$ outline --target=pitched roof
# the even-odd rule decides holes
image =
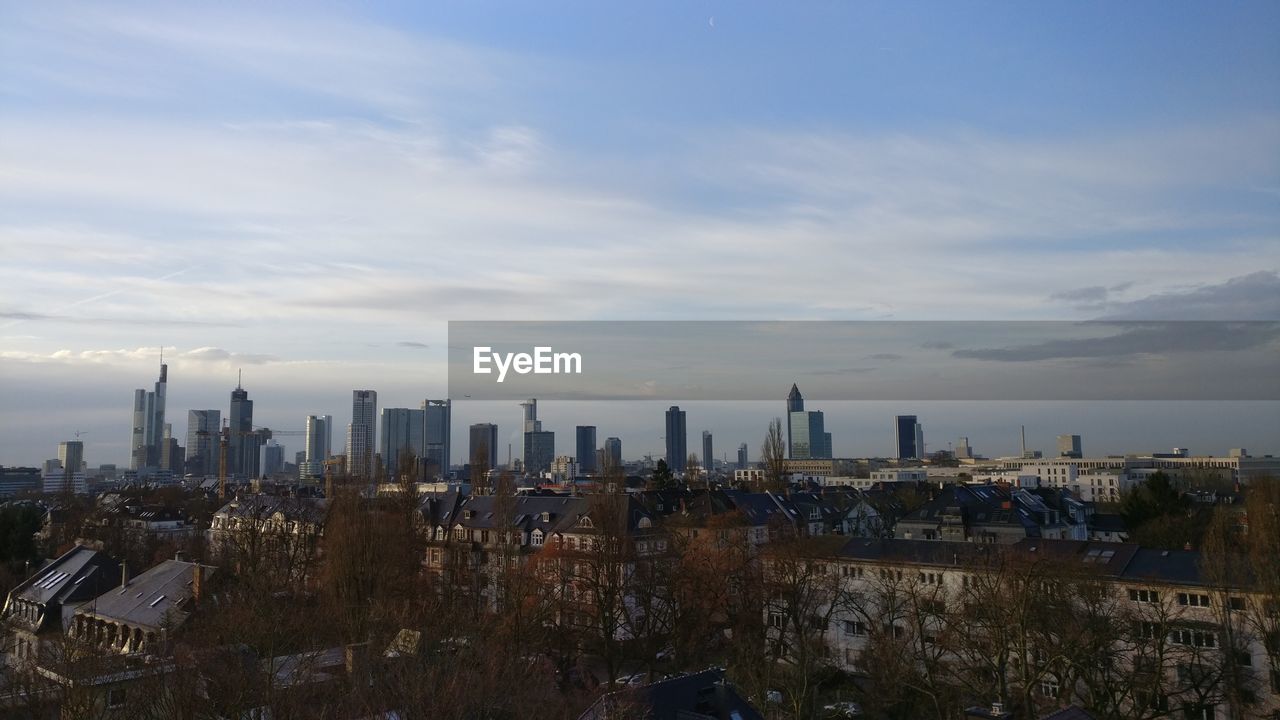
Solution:
[[[192,597],[194,589],[194,573],[199,569],[202,584],[208,581],[218,568],[177,560],[167,560],[132,579],[119,589],[112,589],[79,607],[76,614],[85,614],[107,620],[141,627],[158,629],[168,624],[178,624],[185,620],[189,612],[187,601]]]
[[[88,599],[118,585],[120,578],[119,563],[105,554],[84,546],[77,545],[63,555],[47,564],[36,573],[13,589],[5,606],[6,613],[15,599],[31,602],[48,609],[74,604]],[[43,612],[35,623],[26,622],[33,629],[38,631],[61,617],[60,613]]]
[[[701,672],[677,676],[635,689],[610,693],[600,698],[580,716],[578,720],[603,720],[615,716],[614,709],[629,707],[644,708],[644,718],[654,720],[694,720],[698,718],[733,718],[739,720],[763,720],[763,716],[724,679],[724,670],[713,668]]]

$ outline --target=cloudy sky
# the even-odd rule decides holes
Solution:
[[[351,388],[376,388],[385,407],[444,395],[447,320],[784,319],[884,320],[1280,319],[1280,25],[1277,3],[757,3],[697,1],[661,3],[130,4],[0,3],[0,464],[37,464],[79,429],[89,463],[126,461],[132,389],[154,381],[161,345],[170,364],[170,417],[183,433],[186,408],[224,407],[240,367],[262,425],[296,429],[307,412],[348,418]],[[1019,420],[1043,433],[1081,432],[1095,451],[1149,450],[1178,444],[1213,453],[1234,445],[1280,452],[1276,403],[1192,406],[1178,411],[944,408],[923,422],[943,436],[969,434],[980,451],[1011,451]],[[661,413],[547,405],[566,451],[574,422],[594,422],[625,439],[628,457],[660,449]],[[887,405],[831,428],[845,454],[890,452]],[[725,447],[758,442],[771,410],[707,412],[689,428],[712,427]],[[519,408],[457,408],[454,426],[483,419],[514,430]],[[780,400],[794,378],[779,376]]]

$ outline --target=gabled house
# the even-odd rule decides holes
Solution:
[[[121,564],[104,553],[79,545],[49,563],[9,592],[2,614],[11,629],[9,650],[12,658],[19,661],[38,660],[42,655],[42,644],[59,640],[76,606],[119,585],[121,581]]]

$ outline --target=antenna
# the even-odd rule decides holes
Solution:
[[[1024,459],[1026,456],[1025,429],[1025,425],[1021,425],[1021,455]]]
[[[242,369],[238,369],[237,382],[237,389],[242,389]]]

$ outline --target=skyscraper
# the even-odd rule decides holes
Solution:
[[[353,390],[352,419],[348,427],[346,450],[346,456],[348,472],[353,476],[373,480],[375,473],[375,447],[377,411],[377,393],[373,390]]]
[[[498,429],[496,424],[488,423],[479,423],[470,425],[469,440],[469,448],[468,461],[474,464],[479,460],[486,464],[488,469],[492,470],[497,467],[497,455]]]
[[[622,468],[622,444],[620,438],[616,437],[608,437],[604,443],[604,452],[603,454],[605,467],[601,470],[611,468]]]
[[[803,397],[798,389],[797,384],[793,383],[786,400],[787,434],[787,458],[793,458],[793,439],[791,425],[791,417],[793,413],[802,412],[804,409],[804,402]]]
[[[686,469],[687,457],[687,444],[686,413],[677,406],[671,406],[666,413],[665,423],[666,427],[665,437],[667,466],[674,472],[682,472]]]
[[[380,431],[381,435],[379,451],[388,480],[397,481],[402,474],[407,474],[416,479],[417,475],[416,471],[418,458],[425,456],[425,412],[420,409],[398,408],[383,408],[381,415]]]
[[[285,448],[277,443],[275,440],[269,440],[265,446],[263,454],[263,473],[268,476],[272,476],[283,471],[284,465],[284,454]]]
[[[318,478],[323,476],[324,462],[332,455],[332,437],[333,417],[329,415],[318,416],[314,415],[308,415],[305,422],[305,440],[304,459],[303,464],[299,468],[300,477]]]
[[[896,456],[899,460],[914,459],[920,459],[923,451],[923,443],[922,426],[918,423],[916,415],[900,415],[895,417]]]
[[[548,431],[536,430],[524,433],[524,465],[526,474],[535,475],[549,471],[555,456],[555,449],[554,432]]]
[[[551,461],[554,457],[554,434],[550,435],[551,452],[544,455],[548,441],[547,437],[533,437],[542,434],[541,423],[537,418],[537,399],[531,398],[520,404],[523,411],[523,459],[524,471],[528,474],[535,475],[544,470],[549,470]]]
[[[219,445],[218,435],[220,428],[220,411],[216,409],[188,410],[188,425],[186,437],[186,472],[199,476],[212,476],[217,474],[219,461],[217,456]]]
[[[152,391],[141,389],[135,390],[134,400],[130,459],[131,469],[142,470],[159,467],[163,438],[163,428],[165,421],[165,402],[167,391],[167,365],[161,362],[159,377]]]
[[[253,430],[253,401],[248,399],[248,394],[238,379],[237,387],[231,393],[229,413],[229,446],[228,473],[244,479],[252,479],[259,476],[260,466],[260,452],[262,437]]]
[[[83,442],[78,440],[66,441],[59,443],[58,458],[64,471],[71,475],[83,471]]]
[[[746,469],[749,463],[748,452],[748,446],[745,442],[739,445],[737,453],[737,469]]]
[[[1057,448],[1059,456],[1063,457],[1078,458],[1082,457],[1081,435],[1057,435]]]
[[[537,417],[537,399],[531,398],[520,404],[523,410],[523,432],[532,432],[541,430],[541,424]]]
[[[702,454],[703,452],[702,462],[703,468],[709,473],[714,467],[713,436],[709,430],[702,431]]]
[[[441,477],[446,477],[451,465],[451,399],[437,400],[426,399],[422,401],[421,408],[424,414],[424,434],[423,455],[429,463],[437,466]]]
[[[830,457],[830,435],[825,432],[824,415],[821,411],[796,411],[789,414],[788,420],[790,451],[789,458],[794,459],[821,459]]]
[[[599,471],[596,465],[596,436],[597,430],[596,426],[586,426],[578,425],[576,429],[576,458],[581,473],[591,473]]]

